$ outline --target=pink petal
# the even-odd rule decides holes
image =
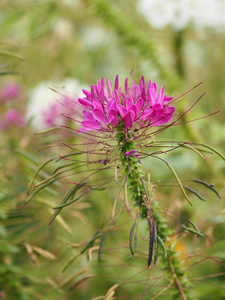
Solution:
[[[125,129],[128,128],[132,128],[133,126],[134,117],[134,113],[132,111],[128,111],[124,117],[123,118],[124,125]]]
[[[156,98],[156,103],[162,104],[164,99],[164,86],[162,86],[159,92],[157,99]]]
[[[78,101],[80,104],[86,107],[91,107],[92,106],[92,102],[86,99],[80,98],[79,97]]]
[[[142,109],[143,105],[143,100],[144,99],[140,98],[136,101],[135,107],[136,105],[137,110],[137,114],[139,114]]]
[[[95,130],[100,129],[102,128],[101,124],[97,121],[83,121],[82,123],[83,127],[87,130]]]
[[[167,123],[172,119],[175,109],[174,107],[168,107],[166,110],[166,111],[161,110],[161,112],[159,111],[157,111],[151,121],[151,126],[159,126],[163,124]]]
[[[141,114],[139,118],[142,120],[146,119],[147,121],[149,119],[149,115],[150,117],[154,111],[153,109],[149,108],[148,108],[144,110],[142,114]]]
[[[165,103],[166,101],[166,103],[171,101],[173,98],[174,97],[169,97],[165,95],[164,98],[163,102]]]
[[[123,106],[119,104],[117,104],[117,108],[119,113],[122,117],[127,113],[127,109]]]
[[[127,77],[125,80],[125,93],[128,94],[129,90],[128,79]]]
[[[85,111],[84,110],[83,115],[85,119],[85,120],[94,121],[95,120],[91,112],[89,111]]]
[[[130,106],[131,107],[133,105],[134,105],[133,99],[132,98],[128,98],[126,101],[126,107],[128,110]]]
[[[107,112],[111,109],[115,109],[116,111],[116,103],[115,99],[111,99],[107,102],[106,107],[106,112]]]
[[[93,115],[95,119],[101,123],[107,123],[107,120],[105,115],[103,111],[99,109],[93,109]]]
[[[129,108],[129,112],[130,110],[134,115],[134,121],[137,117],[137,109],[135,105],[133,105]]]
[[[91,98],[91,92],[84,89],[82,89],[83,92],[87,98]]]
[[[77,133],[84,132],[91,130],[90,128],[86,129],[88,128],[80,128],[77,132]]]
[[[107,79],[106,78],[108,91],[110,94],[111,90],[112,82],[110,82],[108,78]]]
[[[109,123],[111,123],[114,127],[118,124],[119,120],[119,118],[117,116],[117,111],[116,111],[113,109],[109,111],[108,116]]]
[[[93,101],[93,105],[94,109],[98,109],[102,110],[102,105],[98,100],[94,98]]]
[[[118,90],[119,86],[119,77],[117,73],[115,80],[115,90],[119,91]]]

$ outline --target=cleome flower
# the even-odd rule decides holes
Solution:
[[[80,132],[84,132],[92,130],[105,131],[110,131],[117,126],[121,120],[123,123],[124,132],[135,126],[139,128],[150,126],[159,126],[169,122],[173,116],[175,108],[169,105],[169,102],[174,98],[164,95],[164,86],[158,91],[157,85],[150,80],[146,87],[143,75],[138,86],[134,80],[130,88],[128,84],[128,78],[126,78],[124,92],[119,85],[119,78],[117,74],[115,81],[114,90],[112,87],[112,83],[107,77],[106,81],[106,85],[103,77],[101,81],[97,80],[97,85],[91,85],[91,91],[83,90],[85,97],[78,99],[79,103],[85,108],[83,113],[84,121],[82,121],[82,128],[77,131]]]

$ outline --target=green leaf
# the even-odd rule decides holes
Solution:
[[[135,244],[136,229],[135,231],[137,225],[136,220],[135,220],[134,224],[132,226],[130,231],[129,242],[129,246],[131,253],[131,257],[133,256],[135,249],[136,245]],[[134,235],[135,233],[135,237]],[[130,257],[129,258],[130,260]]]
[[[214,188],[213,184],[210,184],[206,182],[201,180],[195,179],[196,180],[192,180],[192,181],[203,185],[211,190],[221,199],[221,197],[219,193],[215,187]]]
[[[160,237],[160,236],[157,235],[157,239],[158,241],[161,245],[163,249],[164,254],[163,255],[163,259],[165,259],[167,255],[167,250],[165,245],[163,241]]]
[[[15,152],[23,156],[32,162],[36,165],[40,164],[39,163],[39,161],[33,156],[29,153],[21,149],[16,149],[16,150]]]
[[[47,187],[49,185],[50,185],[56,181],[58,179],[53,179],[49,181],[38,188],[34,190],[34,192],[26,199],[25,204],[26,204],[39,192],[43,189]]]
[[[219,156],[225,161],[225,156],[220,152],[216,149],[210,146],[205,144],[200,144],[203,146],[209,149]]]
[[[207,201],[198,193],[198,192],[191,188],[186,186],[183,186],[185,189],[194,194],[201,200],[205,202]]]
[[[176,179],[177,182],[180,187],[181,190],[184,196],[190,205],[193,206],[188,197],[181,182],[181,181],[173,168],[168,162],[164,161],[167,165],[173,174]]]
[[[70,189],[70,190],[66,195],[60,205],[65,204],[69,199],[73,198],[76,192],[86,184],[84,181],[83,183],[82,183],[78,185],[76,185]],[[61,208],[56,209],[56,210],[52,216],[50,220],[49,225],[51,225],[51,224],[58,214],[59,214],[63,207]],[[58,179],[53,179],[56,180]]]
[[[41,165],[36,171],[33,176],[28,186],[28,189],[27,194],[29,195],[30,190],[33,185],[34,181],[38,175],[39,173],[44,167],[45,166],[50,162],[56,159],[57,158],[53,158],[53,159],[48,160],[42,164]]]
[[[68,261],[64,267],[63,266],[62,272],[65,272],[66,270],[76,258],[80,256],[80,253],[75,254],[69,261]]]
[[[154,228],[154,264],[156,264],[158,257],[158,243],[157,234],[157,230],[155,224],[153,224]]]
[[[22,60],[24,61],[24,57],[23,57],[19,54],[8,51],[0,51],[0,55],[7,56],[9,56],[17,59]]]
[[[19,72],[11,70],[7,70],[3,71],[0,71],[0,76],[9,75],[9,74],[14,75],[18,75],[19,73]]]
[[[188,231],[193,234],[195,234],[200,237],[204,238],[204,235],[197,230],[193,229],[188,227],[183,224],[182,223],[182,228]]]
[[[83,254],[85,251],[93,246],[95,241],[98,237],[102,235],[103,234],[99,233],[99,229],[98,231],[97,229],[95,233],[91,239],[84,247],[81,251],[80,254]]]
[[[109,230],[109,227],[106,232],[104,234],[101,240],[100,247],[99,245],[98,257],[98,261],[101,262],[102,251],[105,239],[107,234]]]
[[[148,260],[148,267],[150,267],[152,261],[153,253],[154,237],[154,228],[153,223],[151,218],[149,218],[149,245]]]
[[[83,195],[81,195],[77,197],[72,200],[71,201],[61,205],[54,207],[54,209],[60,209],[66,207],[79,200]]]

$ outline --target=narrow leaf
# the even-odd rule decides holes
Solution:
[[[153,224],[154,230],[154,264],[156,264],[158,257],[158,245],[157,234],[157,230],[155,224]]]
[[[123,207],[125,204],[125,200],[124,200],[121,205],[118,213],[112,224],[115,225],[121,214],[123,209]]]
[[[48,160],[42,164],[41,165],[36,171],[33,176],[28,186],[28,189],[27,194],[29,195],[30,190],[33,185],[34,181],[38,175],[39,173],[44,167],[45,166],[50,162],[54,160],[56,158],[51,158],[53,159]]]
[[[196,225],[195,225],[193,221],[189,220],[187,221],[190,222],[196,231],[200,232]]]
[[[182,223],[182,228],[188,231],[193,234],[195,234],[200,237],[204,238],[204,235],[198,231],[194,229],[188,227],[183,224]]]
[[[213,184],[210,184],[206,182],[201,180],[195,179],[196,180],[192,180],[192,181],[203,185],[211,190],[221,199],[221,197],[219,193],[216,188],[215,188]]]
[[[23,156],[32,162],[36,165],[39,165],[39,161],[33,156],[29,153],[21,149],[16,149],[16,150],[15,152]]]
[[[67,284],[73,279],[78,276],[81,275],[86,272],[90,270],[88,268],[84,268],[82,269],[81,269],[75,273],[74,273],[66,278],[65,277],[64,281],[61,282],[59,286],[61,288],[65,286]]]
[[[205,202],[207,201],[198,193],[198,192],[191,188],[186,186],[183,186],[185,189],[194,194],[201,200]]]
[[[66,264],[63,268],[61,272],[62,272],[62,273],[66,271],[67,269],[76,258],[80,256],[80,253],[78,253],[74,255]]]
[[[66,222],[61,215],[59,215],[56,220],[56,223],[57,221],[59,225],[70,235],[72,234],[72,231],[68,224]],[[50,214],[51,216],[52,214],[52,209],[48,209],[48,210]]]
[[[188,197],[180,180],[178,176],[173,168],[168,162],[164,161],[167,165],[173,174],[176,179],[177,182],[180,187],[181,190],[184,196],[190,205],[193,206]]]
[[[187,143],[178,143],[179,146],[180,144],[180,146],[191,150],[195,152],[202,158],[205,160],[207,159],[202,155],[202,153],[201,152],[196,149],[196,148],[191,146],[191,144]]]
[[[132,226],[130,231],[129,242],[129,246],[131,253],[132,257],[134,253],[133,242],[134,236],[136,224],[136,219],[134,223]]]
[[[119,196],[119,195],[124,184],[127,178],[127,175],[122,181],[117,192],[114,202],[112,212],[112,219],[114,222],[115,215],[115,211]]]
[[[51,176],[50,176],[47,178],[36,184],[35,184],[34,188],[40,187],[39,186],[44,184],[48,182],[49,181],[50,181],[55,178],[56,178],[57,181],[57,178],[56,177],[64,173],[66,171],[61,171],[61,172],[54,174]]]
[[[109,227],[106,232],[105,232],[103,236],[99,247],[98,256],[98,261],[101,262],[102,250],[105,239],[107,234],[109,230]]]
[[[81,251],[80,254],[83,254],[85,251],[93,246],[95,241],[98,237],[102,235],[103,234],[99,233],[99,229],[98,231],[97,229],[95,233],[91,239],[84,247]]]
[[[75,202],[79,200],[83,195],[81,195],[77,197],[72,200],[71,201],[61,205],[54,207],[54,209],[61,209],[70,205]]]
[[[116,284],[111,287],[110,288],[107,292],[103,299],[104,300],[111,300],[115,298],[112,298],[115,293],[115,289],[116,289],[121,285],[118,284]]]
[[[58,179],[52,179],[52,180],[44,184],[38,188],[34,190],[34,192],[26,199],[25,204],[26,204],[39,192],[43,189],[47,187],[49,185],[50,185],[56,181]]]
[[[85,182],[81,183],[80,185],[76,185],[70,189],[70,190],[66,195],[60,205],[65,204],[68,200],[74,196],[76,192],[86,184]],[[60,208],[56,209],[56,210],[52,216],[50,220],[49,225],[51,225],[51,224],[56,217],[60,212],[62,208]],[[56,180],[58,179],[53,179]]]
[[[104,190],[106,190],[106,188],[104,187],[99,186],[101,187],[94,187],[90,186],[88,187],[92,190],[101,190],[99,191]]]
[[[219,156],[224,160],[225,160],[225,156],[220,152],[216,149],[210,146],[205,144],[200,144],[203,146],[209,149]]]
[[[0,55],[7,56],[8,56],[21,60],[25,61],[24,60],[24,58],[19,54],[8,51],[0,51]]]
[[[152,261],[153,251],[154,235],[154,228],[152,223],[152,219],[150,217],[149,222],[149,235],[150,233],[149,242],[149,246],[148,261],[148,269],[150,266]]]
[[[4,71],[0,71],[0,76],[9,75],[9,74],[18,75],[19,73],[19,72],[11,70],[6,70]]]
[[[54,127],[52,128],[51,128],[47,130],[40,132],[35,133],[34,135],[40,135],[52,132],[53,131],[60,129],[59,127]]]
[[[167,250],[165,245],[163,241],[160,237],[160,236],[157,235],[157,239],[158,241],[161,245],[163,249],[164,255],[163,254],[163,259],[165,259],[167,255]]]
[[[43,257],[51,260],[55,260],[57,257],[52,253],[46,250],[36,246],[32,245],[32,249]]]
[[[128,194],[127,181],[125,183],[125,189],[124,187],[125,195],[125,201],[128,212],[130,210],[128,198]]]

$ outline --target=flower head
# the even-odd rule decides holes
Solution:
[[[119,85],[119,79],[117,74],[115,81],[114,90],[111,83],[107,77],[106,82],[103,77],[101,81],[97,81],[97,85],[91,85],[91,91],[83,90],[85,97],[77,99],[79,102],[85,109],[83,113],[84,119],[82,123],[82,127],[78,132],[83,132],[93,130],[106,131],[110,131],[121,122],[125,131],[136,126],[139,128],[149,126],[159,126],[169,122],[173,115],[175,108],[167,104],[174,98],[164,95],[164,86],[158,91],[157,85],[150,80],[147,86],[145,82],[143,75],[138,85],[134,80],[130,88],[128,84],[128,79],[126,77],[124,91]]]
[[[11,108],[6,112],[5,119],[5,125],[9,126],[11,125],[15,125],[17,127],[22,128],[25,124],[25,123],[24,119],[21,114],[17,109]]]
[[[5,87],[0,90],[0,101],[2,102],[6,102],[10,100],[18,99],[21,94],[21,90],[20,86],[16,83],[12,82],[10,82],[6,84]]]

